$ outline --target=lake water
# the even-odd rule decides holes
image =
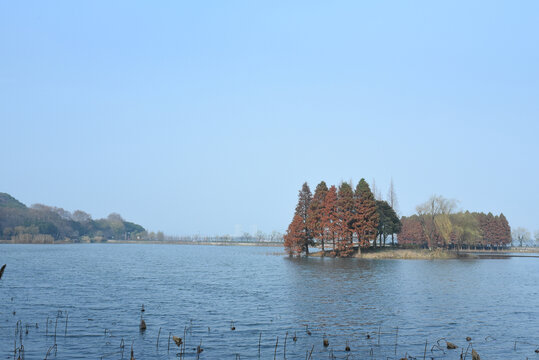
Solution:
[[[283,359],[286,337],[286,359],[306,359],[306,351],[312,351],[312,359],[344,358],[353,359],[398,359],[406,355],[423,359],[426,341],[426,358],[458,359],[467,346],[466,335],[472,338],[473,346],[483,359],[539,359],[534,351],[539,343],[539,259],[529,258],[467,260],[372,260],[317,258],[293,259],[277,254],[281,248],[226,246],[76,244],[72,245],[0,245],[0,264],[8,263],[0,285],[0,359],[12,359],[16,339],[18,347],[22,336],[26,359],[44,359],[48,349],[55,343],[54,330],[56,326],[57,354],[49,354],[48,359],[128,359],[132,345],[136,359],[179,359],[179,350],[169,338],[170,334],[182,337],[187,327],[185,359],[197,359],[196,347],[202,341],[201,359],[259,359],[266,359]],[[433,346],[441,337],[459,345],[459,349],[442,351]],[[147,330],[141,333],[139,327],[142,303]],[[15,335],[18,319],[24,326],[23,334]],[[323,348],[324,335],[329,341],[329,347]],[[344,352],[347,341],[352,350]],[[230,330],[232,320],[236,330]]]

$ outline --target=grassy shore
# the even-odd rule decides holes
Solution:
[[[434,250],[422,249],[406,249],[384,248],[382,249],[377,248],[373,249],[363,249],[360,253],[356,251],[351,257],[365,259],[421,259],[425,260],[444,259],[454,259],[468,256],[451,251],[438,249]],[[311,256],[318,257],[327,256],[331,256],[331,251],[326,251],[324,252],[320,251],[312,253]]]
[[[377,249],[374,251],[362,251],[361,254],[356,253],[354,257],[366,259],[424,259],[428,260],[439,259],[454,259],[462,257],[455,252],[439,249],[434,250],[422,249],[383,249],[379,250]]]

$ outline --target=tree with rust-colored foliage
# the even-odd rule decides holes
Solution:
[[[284,246],[287,253],[291,256],[297,256],[301,255],[306,238],[305,228],[303,220],[299,215],[295,214],[291,223],[288,228],[284,237]]]
[[[339,187],[337,195],[337,209],[338,239],[334,250],[335,254],[342,257],[346,257],[351,255],[353,251],[353,235],[354,231],[353,227],[353,223],[355,219],[355,207],[354,194],[350,184],[343,182]]]
[[[333,185],[329,188],[323,203],[323,216],[322,220],[325,233],[327,239],[332,241],[332,249],[335,250],[337,244],[335,243],[339,227],[338,228],[337,205],[337,188]]]
[[[502,212],[499,216],[500,230],[500,245],[502,246],[506,246],[511,244],[511,228],[506,218]]]
[[[361,248],[370,246],[371,241],[375,242],[379,220],[379,215],[377,211],[375,198],[367,182],[362,178],[357,185],[354,193],[356,205],[356,211],[354,224],[354,228],[358,238],[359,252]]]
[[[303,221],[306,222],[307,217],[309,208],[312,198],[312,193],[306,181],[302,186],[302,188],[298,194],[298,202],[296,206],[295,213],[296,214],[302,217]]]
[[[492,242],[488,245],[491,246],[500,247],[505,246],[511,242],[511,229],[503,213],[498,216],[495,216],[491,224]]]
[[[309,207],[307,215],[307,227],[310,234],[316,242],[320,243],[323,251],[325,250],[325,243],[326,233],[324,223],[324,203],[328,189],[326,184],[323,180],[317,186]]]
[[[293,219],[289,227],[289,231],[287,231],[287,246],[285,248],[290,249],[294,249],[294,254],[297,253],[296,249],[298,248],[307,255],[309,254],[309,246],[314,244],[313,240],[308,227],[308,214],[312,196],[310,189],[306,181],[302,186],[302,188],[299,192],[298,197],[298,201]]]
[[[412,216],[408,217],[403,216],[401,219],[402,227],[397,239],[399,244],[403,246],[413,246],[426,247],[428,246],[426,237],[420,220],[416,214]]]
[[[488,214],[480,213],[473,213],[473,214],[477,220],[482,239],[480,243],[474,244],[474,246],[478,246],[490,248],[493,247],[505,247],[511,243],[511,229],[508,222],[503,213],[498,216],[496,216],[489,212]]]

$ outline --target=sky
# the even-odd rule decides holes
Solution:
[[[539,229],[539,141],[539,2],[535,1],[293,1],[129,1],[0,1],[0,192],[6,192],[26,204],[42,203],[70,210],[82,209],[98,219],[114,212],[151,230],[174,235],[285,231],[292,218],[301,183],[307,181],[313,190],[322,179],[329,184],[365,179],[385,196],[393,178],[401,215],[413,215],[416,206],[435,194],[458,200],[459,209],[505,214],[512,227],[524,226],[531,231]]]

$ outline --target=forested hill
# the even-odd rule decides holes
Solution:
[[[61,208],[38,204],[28,207],[7,193],[0,193],[0,239],[9,240],[16,243],[50,243],[59,241],[76,242],[101,242],[110,239],[135,239],[144,237],[145,229],[140,225],[126,221],[118,214],[112,212],[106,219],[92,219],[91,215],[78,209],[72,213]]]

